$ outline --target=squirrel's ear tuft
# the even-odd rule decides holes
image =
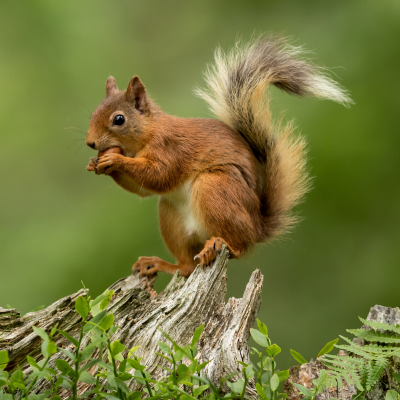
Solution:
[[[140,80],[138,76],[134,76],[130,81],[126,93],[126,97],[127,101],[132,102],[137,110],[143,113],[149,110],[149,106],[147,98],[145,87]]]
[[[110,76],[107,80],[106,83],[106,97],[119,93],[119,89],[117,85],[114,77]]]

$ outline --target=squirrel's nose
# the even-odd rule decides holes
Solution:
[[[86,142],[87,145],[93,149],[95,149],[95,147],[96,147],[94,142]]]

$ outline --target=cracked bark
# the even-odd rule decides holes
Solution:
[[[212,360],[203,371],[214,383],[219,383],[219,378],[240,371],[241,366],[236,361],[249,362],[249,348],[247,344],[250,334],[249,330],[253,325],[261,303],[263,276],[258,269],[253,272],[241,299],[230,298],[225,304],[227,285],[226,267],[228,262],[228,251],[224,248],[211,267],[205,269],[197,268],[187,281],[176,273],[164,291],[157,295],[152,288],[155,277],[152,281],[132,275],[114,283],[109,289],[116,292],[107,310],[115,316],[115,325],[120,327],[111,340],[119,340],[129,348],[140,345],[137,355],[143,357],[142,362],[153,377],[158,380],[165,372],[157,366],[165,364],[164,360],[155,354],[158,349],[157,341],[166,341],[159,330],[159,327],[182,345],[189,343],[196,328],[204,323],[205,327],[198,345],[200,362]],[[60,329],[67,331],[74,337],[78,337],[81,318],[75,311],[75,302],[79,295],[84,295],[84,289],[76,293],[59,300],[45,309],[22,316],[17,310],[0,308],[0,350],[8,350],[10,359],[7,369],[11,369],[19,364],[25,374],[31,370],[25,359],[28,354],[39,362],[42,357],[40,350],[41,339],[33,332],[32,325],[38,326],[48,331],[58,323]],[[57,346],[67,348],[71,344],[59,334],[55,339]],[[53,367],[56,359],[66,359],[62,352],[58,352],[51,357],[49,365]],[[39,393],[47,387],[47,381],[39,381],[34,392]],[[254,386],[250,382],[247,393],[250,398],[257,398]],[[127,382],[132,390],[139,390],[141,386],[134,380]],[[78,389],[81,394],[90,387],[82,382]],[[60,395],[64,399],[71,395],[65,390]],[[85,336],[83,346],[89,342],[89,336]]]

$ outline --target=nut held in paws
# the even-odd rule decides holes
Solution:
[[[113,154],[111,153],[118,154],[122,154],[122,151],[120,147],[112,147],[114,148],[110,148],[104,151],[99,151],[98,153],[98,157],[101,157],[107,154]]]

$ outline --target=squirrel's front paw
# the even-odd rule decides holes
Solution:
[[[134,264],[132,268],[134,274],[139,273],[139,276],[149,276],[149,277],[154,275],[157,274],[158,268],[157,261],[159,261],[159,257],[139,257],[139,260]]]
[[[89,163],[86,168],[89,171],[95,171],[96,166],[98,161],[98,157],[92,157]]]
[[[119,154],[106,154],[98,159],[97,165],[94,168],[94,169],[98,175],[103,174],[109,175],[111,172],[120,168],[123,164],[123,156]]]

